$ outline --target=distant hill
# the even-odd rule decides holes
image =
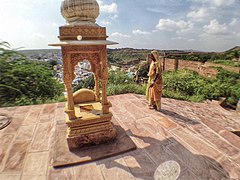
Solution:
[[[27,56],[35,55],[38,54],[42,54],[55,53],[59,53],[62,51],[59,49],[36,49],[32,50],[21,50],[17,51]]]
[[[228,52],[226,53],[233,51],[239,51],[240,53],[240,46],[236,46],[224,52]]]
[[[154,49],[144,49],[126,48],[117,48],[113,49],[108,49],[108,52],[128,53],[149,53]],[[57,53],[61,52],[61,49],[34,49],[32,50],[19,50],[18,52],[22,53],[23,54],[29,55],[36,54],[53,53]],[[203,52],[201,51],[191,49],[181,50],[172,49],[174,50],[168,49],[170,50],[158,50],[160,54],[161,52],[170,53],[178,53],[195,52]],[[240,51],[240,46],[236,46],[228,50],[227,50],[223,52]]]
[[[191,49],[185,50],[158,50],[159,53],[176,54],[183,54],[182,58],[186,60],[191,60],[204,62],[209,61],[222,63],[226,65],[239,66],[240,62],[232,62],[239,58],[240,50],[240,46],[236,46],[224,52],[219,53],[215,52],[203,52]],[[109,63],[119,66],[131,65],[136,65],[140,63],[141,61],[145,61],[148,53],[149,53],[154,49],[146,49],[124,48],[117,48],[115,49],[108,49],[108,59]],[[38,57],[36,56],[40,55],[38,56],[43,57],[46,55],[53,54],[60,54],[62,50],[58,49],[36,49],[34,50],[22,50],[18,51],[29,57],[32,56]],[[228,62],[225,61],[227,60]]]

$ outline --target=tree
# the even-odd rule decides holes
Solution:
[[[0,55],[0,106],[12,105],[13,104],[17,105],[30,104],[34,104],[38,101],[44,101],[49,99],[53,99],[58,97],[62,94],[63,90],[63,86],[56,81],[52,76],[52,72],[49,67],[43,63],[36,62],[28,60],[25,56],[15,51],[11,50],[7,50],[3,48],[2,43],[0,43],[0,49],[2,52]]]
[[[147,78],[148,76],[147,77],[149,69],[149,64],[145,61],[144,61],[140,63],[138,67],[138,75],[141,77]]]

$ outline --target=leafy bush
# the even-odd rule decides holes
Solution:
[[[94,89],[95,84],[94,80],[94,76],[92,75],[87,78],[83,80],[78,84],[73,86],[73,91],[76,92],[78,90],[83,88]]]
[[[240,55],[240,50],[238,49],[234,50],[227,51],[224,53],[216,53],[200,54],[196,54],[182,55],[182,57],[180,57],[184,60],[187,60],[203,62],[211,62],[225,65],[230,66],[236,67],[240,67],[240,62],[237,60],[235,59],[239,59]]]
[[[147,85],[140,85],[136,84],[132,78],[128,76],[128,74],[124,72],[118,71],[111,71],[110,70],[109,75],[107,90],[107,95],[113,95],[129,93],[144,94],[145,94],[146,86]],[[74,87],[74,92],[82,88],[88,88],[93,89],[94,87],[94,80],[93,76],[90,76],[90,77],[82,81],[81,83]]]
[[[188,70],[178,70],[180,71],[169,72],[164,72],[163,77],[163,97],[199,102],[208,99],[212,100],[213,99],[217,100],[221,97],[226,97],[229,104],[235,105],[240,98],[240,83],[239,74],[223,70],[220,71],[216,79],[208,79],[197,74],[196,72]],[[112,95],[129,93],[133,93],[145,95],[146,89],[146,85],[139,85],[134,83],[133,79],[129,77],[126,73],[119,71],[115,72],[109,72],[109,80],[107,90],[107,95]],[[90,86],[93,87],[94,85],[93,78],[91,77],[83,81],[81,88],[85,85],[84,87],[89,87],[89,83],[91,84]]]
[[[59,84],[52,76],[52,72],[49,68],[49,66],[42,63],[39,63],[29,60],[23,55],[11,50],[6,50],[2,48],[2,54],[0,54],[0,106],[22,105],[29,104],[35,104],[39,102],[43,102],[51,99],[55,99],[62,95],[63,90],[63,85]]]
[[[235,106],[240,98],[240,74],[231,72],[225,70],[221,70],[218,75],[216,79],[208,79],[200,76],[195,72],[188,70],[181,70],[174,72],[168,72],[164,73],[163,97],[167,97],[198,102],[208,99],[212,100],[213,99],[217,100],[221,97],[227,97],[227,102]]]
[[[139,64],[138,69],[138,76],[141,77],[147,77],[149,69],[149,63],[148,65],[147,61],[143,61]]]
[[[164,73],[164,89],[167,91],[181,92],[181,94],[189,95],[190,96],[196,94],[202,86],[204,86],[207,82],[208,84],[208,80],[198,75],[196,72],[187,70],[182,70],[180,71],[174,72],[170,72]]]
[[[144,95],[146,90],[146,85],[140,85],[133,83],[131,84],[109,84],[107,90],[107,95],[113,95],[129,93],[133,93],[140,94]]]
[[[127,73],[120,71],[110,71],[109,74],[108,84],[129,84],[134,83],[134,81]]]
[[[109,81],[107,90],[107,94],[110,95],[123,94],[128,93],[145,94],[146,85],[142,86],[135,83],[133,79],[134,78],[129,77],[127,73],[119,71],[113,71],[109,73]]]
[[[238,67],[240,67],[240,62],[238,61],[226,60],[219,59],[211,61],[214,63],[221,64],[229,66]]]

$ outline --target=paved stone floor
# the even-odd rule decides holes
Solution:
[[[114,117],[136,144],[138,148],[137,150],[106,159],[101,160],[91,163],[64,168],[54,169],[51,165],[52,153],[56,123],[64,118],[64,103],[48,104],[42,105],[5,108],[0,109],[0,114],[5,114],[12,117],[12,123],[6,128],[0,131],[0,180],[17,179],[41,180],[44,179],[94,180],[103,179],[111,180],[124,179],[154,179],[154,173],[159,165],[167,161],[171,160],[176,162],[180,165],[181,171],[178,179],[184,180],[205,179],[240,179],[240,138],[229,131],[239,129],[240,125],[240,115],[233,112],[226,111],[215,103],[211,102],[205,103],[194,103],[164,98],[162,104],[162,112],[156,112],[147,108],[147,103],[142,95],[126,94],[108,97],[113,106],[111,110],[113,113]]]

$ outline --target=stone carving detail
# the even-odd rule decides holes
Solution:
[[[95,22],[99,14],[99,6],[96,0],[63,0],[61,8],[61,12],[63,16],[67,21],[69,25],[60,27],[60,34],[59,38],[63,43],[62,47],[64,83],[67,91],[67,102],[65,110],[68,116],[66,122],[68,128],[67,131],[67,140],[69,148],[70,149],[111,141],[116,138],[116,130],[111,122],[112,114],[109,110],[111,103],[107,100],[107,96],[106,92],[108,79],[108,72],[106,38],[107,38],[106,32],[106,28],[98,26]],[[91,64],[91,70],[94,74],[95,86],[95,92],[91,90],[93,98],[87,100],[83,98],[87,96],[85,92],[80,90],[73,94],[72,83],[75,77],[75,67],[80,61],[88,60]],[[85,109],[80,107],[86,107]]]
[[[115,139],[116,135],[116,129],[114,128],[110,128],[112,129],[106,129],[106,130],[94,133],[82,135],[70,138],[67,139],[68,145],[70,149],[74,150],[76,148],[92,145],[96,145],[102,143],[111,141]]]
[[[66,86],[71,85],[71,83],[74,79],[74,71],[68,71],[68,69],[72,69],[72,65],[71,65],[68,60],[68,56],[69,55],[65,54],[63,56],[64,61],[63,59],[63,79]]]
[[[96,45],[92,46],[69,46],[63,47],[62,52],[62,54],[71,53],[83,53],[94,52],[98,51],[96,52],[100,52],[102,51],[104,47],[99,45]]]
[[[96,71],[96,75],[101,79],[99,80],[107,80],[108,78],[108,67],[107,62],[106,47],[100,46],[66,46],[68,47],[63,47],[62,51],[63,55],[63,59],[65,59],[69,58],[70,59],[63,63],[64,73],[64,79],[65,79],[72,82],[74,80],[75,76],[73,72],[74,72],[74,68],[77,64],[79,62],[84,60],[88,60],[91,64],[92,67],[95,67],[95,71],[93,70],[94,74]],[[102,60],[99,62],[100,58]],[[69,67],[69,70],[65,70],[68,69]],[[71,70],[71,72],[68,71]]]
[[[106,36],[106,29],[102,27],[91,28],[87,27],[83,26],[85,27],[67,27],[69,26],[65,27],[64,26],[59,28],[61,29],[60,34],[62,36],[79,36],[77,35],[85,36]]]
[[[96,0],[63,0],[62,3],[61,7],[61,11],[62,15],[70,25],[83,25],[94,26],[96,21],[96,19],[99,15],[99,6]]]
[[[112,129],[113,127],[111,123],[109,122],[105,123],[103,123],[96,126],[91,126],[87,127],[89,126],[84,127],[84,128],[80,126],[78,127],[74,127],[74,129],[70,128],[69,127],[68,133],[68,137],[72,137],[81,135],[88,134],[91,132],[97,132],[107,129]]]
[[[91,64],[95,64],[95,63],[99,58],[99,53],[83,53],[79,54],[77,53],[73,53],[75,54],[71,54],[71,63],[73,67],[74,68],[77,64],[79,62],[85,60],[89,60],[87,61],[91,62]]]
[[[107,37],[106,32],[106,28],[98,26],[97,27],[81,26],[77,26],[71,27],[67,26],[63,26],[61,27],[60,28],[60,34],[59,39],[62,40],[79,40],[78,37],[81,36],[81,40],[106,40]]]

